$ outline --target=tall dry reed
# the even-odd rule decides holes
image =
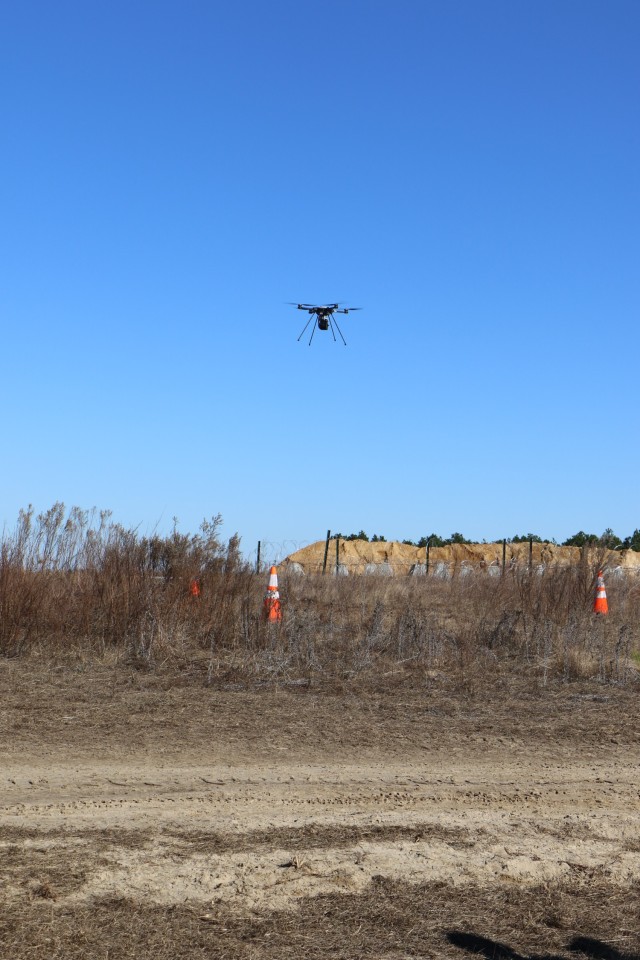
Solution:
[[[635,665],[640,617],[640,582],[631,578],[608,581],[611,615],[597,618],[591,610],[598,560],[540,570],[513,568],[497,578],[484,571],[457,573],[449,580],[436,577],[328,576],[281,575],[283,623],[269,624],[261,616],[266,574],[256,575],[242,558],[238,537],[222,542],[219,515],[203,523],[197,534],[144,535],[113,522],[108,512],[90,512],[57,504],[37,517],[31,509],[21,512],[15,528],[0,541],[0,657],[40,654],[47,657],[75,655],[112,656],[140,668],[157,668],[163,663],[198,665],[209,683],[264,682],[296,684],[429,683],[440,677],[469,684],[519,671],[543,682],[589,678],[605,682],[634,682],[638,675]],[[200,595],[194,596],[190,586],[197,579]]]

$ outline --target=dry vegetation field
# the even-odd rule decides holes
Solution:
[[[597,620],[589,612],[594,570],[580,567],[535,574],[523,569],[502,578],[471,576],[451,581],[292,577],[281,583],[285,620],[271,628],[259,617],[265,579],[244,568],[234,544],[220,545],[214,525],[198,537],[144,540],[105,521],[98,528],[78,515],[71,526],[53,516],[30,522],[4,542],[0,560],[0,956],[8,960],[339,957],[344,958],[584,957],[629,960],[640,957],[640,686],[637,669],[640,590],[633,579],[608,584],[611,615]],[[201,597],[190,597],[189,582],[195,574],[201,579]]]

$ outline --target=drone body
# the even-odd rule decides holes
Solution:
[[[299,310],[303,310],[309,313],[310,317],[297,340],[300,340],[313,319],[313,325],[311,334],[308,345],[310,346],[314,336],[316,328],[322,331],[331,330],[335,342],[336,340],[334,325],[337,330],[345,346],[346,346],[346,341],[338,324],[335,315],[336,313],[347,314],[352,311],[362,309],[358,307],[340,307],[339,303],[318,305],[295,303],[290,304],[296,306]]]

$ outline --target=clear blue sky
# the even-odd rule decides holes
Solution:
[[[582,528],[599,533],[609,525],[622,537],[640,526],[637,362],[640,295],[640,4],[635,0],[250,0],[243,2],[26,0],[4,5],[0,17],[0,313],[3,335],[1,520],[12,527],[19,507],[48,508],[54,501],[112,509],[116,520],[142,528],[195,530],[203,517],[222,513],[225,538],[237,530],[248,553],[258,539],[296,544],[322,538],[328,528],[412,539],[433,531],[493,539],[531,531],[560,540]],[[319,332],[311,348],[296,340],[306,317],[284,302],[337,300],[365,308],[341,323],[348,347]]]

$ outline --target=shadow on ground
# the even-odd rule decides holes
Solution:
[[[449,930],[446,935],[447,940],[453,945],[465,950],[475,956],[483,957],[487,960],[566,960],[558,954],[530,954],[524,955],[519,953],[507,945],[475,934],[454,930]],[[586,937],[574,937],[568,945],[568,949],[572,952],[583,955],[591,960],[640,960],[640,954],[623,952],[597,939]]]

